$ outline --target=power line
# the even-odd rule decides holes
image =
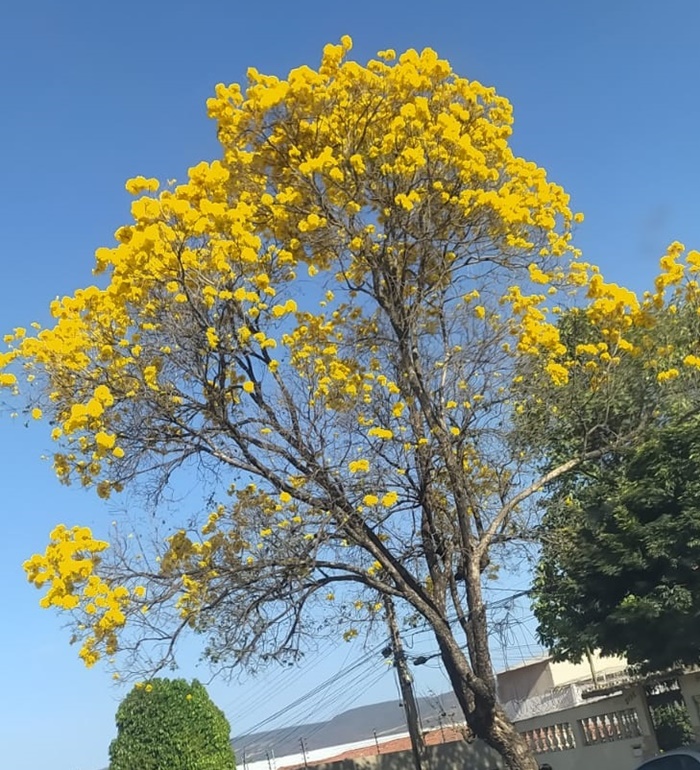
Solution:
[[[245,738],[284,718],[284,725],[281,729],[287,731],[275,741],[275,746],[281,743],[292,729],[304,721],[304,716],[308,714],[318,717],[319,710],[334,707],[340,707],[341,700],[345,706],[356,701],[367,688],[367,676],[360,671],[375,659],[387,643],[383,642],[374,647],[347,666],[342,667],[333,675],[299,697],[251,727],[240,738]],[[512,606],[514,601],[530,594],[530,590],[524,589],[512,592],[498,600],[485,603],[485,608],[490,611]],[[329,646],[324,654],[298,670],[292,681],[297,681],[305,671],[327,657],[338,647]],[[412,645],[416,636],[431,632],[432,628],[425,621],[411,630]],[[419,665],[427,663],[432,659],[439,657],[439,652],[431,652],[427,654],[411,656],[415,665],[417,660],[423,658]],[[375,684],[386,672],[386,668],[372,678],[371,685]],[[254,700],[259,701],[269,697],[269,688]],[[455,623],[459,617],[455,613],[447,618],[450,623]],[[523,625],[529,618],[524,619],[514,619],[517,625]],[[528,648],[533,649],[531,645],[513,645],[509,647]],[[284,671],[276,678],[278,682],[284,678]],[[309,734],[314,734],[324,726],[321,725]],[[438,662],[436,666],[445,675],[443,668]],[[349,682],[344,680],[355,674]],[[362,684],[362,692],[356,689]],[[338,691],[338,686],[342,686],[342,692]]]
[[[302,665],[293,667],[287,666],[281,667],[272,677],[266,677],[264,688],[258,688],[255,694],[245,699],[244,707],[247,712],[254,712],[261,706],[271,700],[271,693],[275,693],[283,686],[288,688],[308,675],[309,671],[317,669],[320,664],[337,651],[337,643],[328,642],[323,648],[322,652],[306,660]],[[240,704],[240,699],[233,699],[222,706],[224,712]],[[346,662],[352,650],[349,650],[342,665]]]
[[[369,680],[364,680],[362,689],[361,690],[342,699],[338,696],[335,702],[336,707],[339,711],[344,710],[357,701],[367,689],[373,686],[389,673],[388,669],[384,670],[379,670],[375,676]],[[309,732],[307,737],[312,737],[324,728],[325,724],[318,726]]]
[[[242,737],[246,737],[260,730],[299,706],[312,699],[321,693],[326,689],[339,682],[349,675],[365,665],[377,656],[387,642],[382,642],[350,665],[340,670],[333,675],[302,695],[291,703],[285,706],[266,718],[262,720],[249,729]],[[318,708],[318,701],[315,701],[316,708]]]
[[[302,710],[297,710],[286,719],[283,725],[277,728],[280,731],[271,747],[275,748],[291,738],[302,724],[312,717],[317,722],[319,718],[319,700],[311,697]],[[328,696],[321,702],[322,710],[327,711],[332,708],[336,711],[343,707],[339,704],[346,701],[353,702],[359,698],[367,689],[368,678],[364,671],[358,671],[348,684],[344,684],[342,690]],[[373,684],[387,673],[381,669],[371,682]],[[325,722],[305,736],[307,739],[311,735],[325,726]]]

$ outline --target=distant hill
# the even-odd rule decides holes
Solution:
[[[407,732],[404,710],[400,702],[395,700],[359,707],[345,711],[326,721],[310,723],[233,737],[232,741],[236,754],[238,765],[300,753],[302,738],[307,751],[373,739],[375,731],[378,738]],[[454,694],[450,692],[436,696],[419,698],[418,703],[423,728],[428,729],[463,721],[462,715]]]

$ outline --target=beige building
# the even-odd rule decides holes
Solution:
[[[625,659],[614,657],[602,657],[593,652],[590,661],[585,659],[580,663],[556,662],[549,656],[545,655],[499,673],[497,677],[498,694],[501,702],[520,701],[539,696],[570,685],[591,683],[595,678],[599,683],[612,675],[622,672],[627,666]]]

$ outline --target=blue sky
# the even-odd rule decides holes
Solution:
[[[214,127],[206,118],[204,104],[217,82],[241,81],[249,65],[281,76],[294,66],[317,63],[323,44],[350,33],[356,43],[352,55],[363,61],[383,48],[433,47],[463,75],[494,86],[515,104],[515,150],[540,164],[571,193],[575,208],[587,216],[576,237],[590,260],[599,263],[608,277],[641,290],[650,284],[658,258],[672,239],[700,248],[698,127],[700,108],[698,97],[700,6],[696,1],[567,3],[560,0],[431,1],[269,2],[126,0],[114,3],[7,0],[0,11],[0,266],[0,331],[46,319],[48,301],[91,280],[92,255],[127,217],[129,200],[122,183],[133,174],[182,179],[188,166],[217,154]],[[113,516],[95,497],[59,486],[41,455],[51,449],[46,429],[0,419],[0,471],[5,527],[0,543],[0,567],[4,592],[0,661],[0,738],[4,765],[15,770],[97,770],[105,766],[116,706],[122,694],[104,670],[84,671],[57,618],[38,608],[38,594],[25,583],[20,562],[44,544],[54,523],[87,523],[104,532]],[[258,722],[362,653],[360,647],[328,653],[295,678],[294,672],[262,676],[253,684],[215,684],[211,690],[238,732]],[[354,683],[366,701],[394,697],[396,690],[389,671],[373,689]],[[421,675],[423,689],[445,687],[435,668]],[[195,675],[192,652],[181,675]],[[512,637],[527,652],[529,641]]]

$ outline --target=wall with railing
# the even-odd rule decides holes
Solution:
[[[599,699],[570,708],[518,722],[517,726],[540,762],[551,764],[554,770],[586,770],[591,767],[612,768],[619,770],[632,770],[644,759],[658,752],[645,698],[640,688],[636,687],[623,694]]]
[[[645,759],[657,753],[657,748],[646,702],[640,687],[634,687],[624,694],[606,697],[515,722],[517,727],[541,764],[548,763],[555,770],[589,770],[594,767],[603,770],[633,770]],[[499,770],[504,767],[500,757],[481,742],[457,741],[427,748],[427,770]],[[402,751],[393,753],[375,754],[316,766],[320,770],[413,770],[414,764],[411,752]],[[697,683],[698,704],[700,702],[700,676]]]

